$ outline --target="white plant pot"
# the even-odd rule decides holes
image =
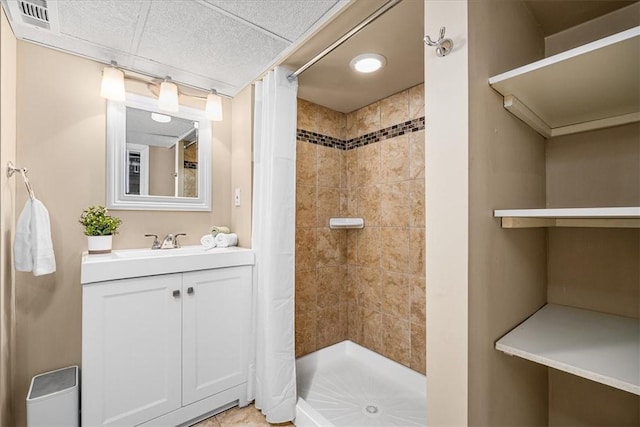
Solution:
[[[88,250],[89,254],[101,254],[110,253],[112,248],[112,235],[107,235],[103,236],[88,236]]]

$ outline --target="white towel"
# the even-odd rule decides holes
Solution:
[[[223,247],[236,246],[238,241],[238,236],[234,233],[220,233],[215,236],[215,242],[217,247]]]
[[[206,249],[211,249],[216,247],[216,245],[215,238],[210,234],[206,234],[201,237],[200,242],[202,246]]]
[[[45,206],[37,199],[31,200],[30,198],[26,203],[24,208],[17,222],[16,229],[16,234],[14,242],[14,264],[17,271],[31,272],[36,276],[50,274],[56,271],[55,257],[51,238],[49,214]]]
[[[14,266],[17,271],[21,271],[28,272],[32,271],[33,265],[33,261],[31,251],[31,216],[32,212],[31,205],[31,199],[25,205],[17,221],[14,242]]]

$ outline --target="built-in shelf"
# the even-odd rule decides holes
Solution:
[[[640,320],[552,304],[547,304],[528,319],[496,342],[496,349],[511,355],[516,356],[638,395],[640,395]]]
[[[330,218],[329,223],[329,227],[332,229],[360,229],[364,228],[364,218]]]
[[[494,210],[494,216],[501,218],[503,228],[561,227],[592,227],[615,228],[640,228],[640,207],[595,207],[593,208],[560,208],[538,209],[520,209]]]
[[[488,83],[504,97],[504,107],[539,133],[547,138],[626,124],[640,121],[640,26],[630,29],[524,66],[490,78]]]

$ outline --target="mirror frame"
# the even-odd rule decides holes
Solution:
[[[211,121],[205,117],[204,111],[188,107],[180,106],[180,111],[169,115],[199,122],[198,131],[198,197],[181,197],[142,195],[125,194],[126,145],[126,108],[131,107],[167,115],[167,113],[159,110],[155,99],[128,93],[126,102],[107,101],[106,134],[107,149],[106,180],[106,204],[108,209],[138,210],[197,211],[211,211],[211,170],[212,166],[211,151],[212,129]]]

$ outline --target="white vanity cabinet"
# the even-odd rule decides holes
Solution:
[[[247,384],[251,328],[252,264],[104,281],[83,284],[82,381],[82,426],[180,425],[238,404],[247,405]]]
[[[82,426],[111,426],[136,425],[177,409],[181,407],[181,372],[182,302],[180,297],[174,297],[172,292],[181,292],[182,274],[173,274],[118,280],[83,286],[82,381]]]
[[[233,267],[213,270],[184,273],[183,280],[182,359],[182,404],[187,405],[247,381],[248,356],[249,350],[251,295],[251,267]]]

